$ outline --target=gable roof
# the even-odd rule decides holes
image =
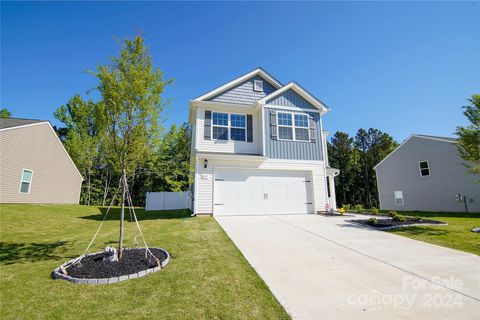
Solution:
[[[331,109],[322,102],[298,84],[295,82],[291,82],[286,85],[270,94],[258,101],[258,103],[263,105],[268,103],[272,99],[280,95],[289,90],[291,90],[295,92],[315,107],[321,111],[321,113],[326,113]]]
[[[14,130],[15,129],[35,125],[47,124],[50,129],[56,140],[59,144],[76,171],[83,181],[84,179],[82,175],[75,164],[73,160],[69,154],[49,121],[38,120],[34,119],[10,118],[0,118],[0,131]]]
[[[412,134],[406,139],[396,148],[382,160],[376,165],[372,168],[375,169],[382,163],[398,150],[410,140],[413,138],[420,138],[432,140],[449,143],[457,143],[458,140],[456,138],[437,136],[426,135],[416,134]]]
[[[27,125],[31,124],[38,123],[48,122],[49,121],[34,119],[14,118],[0,118],[0,129],[5,129],[10,128]]]
[[[196,101],[203,101],[208,99],[221,93],[222,92],[227,90],[255,76],[260,76],[278,90],[283,85],[272,76],[265,71],[259,67],[221,86],[198,97],[193,100]]]
[[[435,136],[427,135],[415,134],[411,135],[413,136],[428,139],[441,141],[455,143],[459,140],[456,138],[449,137]]]

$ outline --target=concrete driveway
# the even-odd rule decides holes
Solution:
[[[345,222],[346,218],[309,215],[289,216],[250,216],[216,217],[219,223],[269,287],[273,293],[294,319],[480,319],[480,256],[445,248],[362,227]]]

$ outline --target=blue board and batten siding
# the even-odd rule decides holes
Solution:
[[[318,109],[294,91],[290,89],[275,97],[267,101],[266,103],[271,105],[291,107],[299,107],[299,108],[316,110]]]
[[[265,134],[266,134],[265,141],[266,141],[265,148],[266,156],[270,158],[277,159],[308,160],[323,160],[321,137],[320,114],[316,112],[302,112],[313,117],[315,124],[315,131],[316,137],[315,142],[307,142],[291,141],[272,139],[271,133],[270,118],[270,112],[292,112],[289,110],[284,110],[276,108],[275,109],[269,108],[265,108],[264,126],[266,127]]]
[[[218,102],[237,104],[243,104],[250,105],[259,100],[263,98],[276,90],[271,84],[259,76],[255,76],[234,87],[223,92],[209,99],[209,101]],[[259,80],[263,81],[263,91],[254,91],[254,80]]]

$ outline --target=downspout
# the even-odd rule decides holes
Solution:
[[[327,166],[326,161],[326,157],[325,155],[327,151],[326,152],[326,147],[325,145],[326,139],[324,139],[323,127],[322,118],[322,113],[320,113],[320,120],[319,118],[320,124],[320,133],[322,148],[323,163],[324,175],[324,181],[323,181],[325,188],[325,196],[326,204],[330,205],[328,197],[328,192],[327,188],[328,188],[326,180],[327,178],[327,172],[326,168]]]

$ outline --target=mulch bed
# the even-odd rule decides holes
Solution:
[[[114,262],[102,259],[108,255],[105,251],[97,254],[86,256],[80,260],[80,262],[72,266],[66,268],[68,275],[75,278],[80,278],[93,279],[117,277],[133,274],[142,271],[152,268],[157,267],[157,262],[149,253],[147,260],[145,257],[145,248],[141,248],[137,249],[132,249],[124,250],[122,260]],[[166,260],[167,254],[163,250],[156,248],[150,248],[150,250],[156,258],[162,262]]]
[[[368,219],[356,220],[348,220],[348,222],[358,223],[359,224],[368,226],[377,229],[392,229],[411,226],[434,225],[447,225],[445,222],[434,220],[417,217],[405,217],[407,220],[402,222],[398,221],[394,221],[390,218],[377,218],[377,223],[374,224],[369,222]]]

